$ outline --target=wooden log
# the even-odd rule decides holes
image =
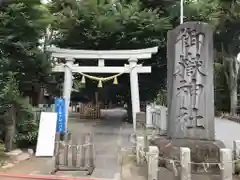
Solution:
[[[86,137],[86,157],[85,155],[86,159],[86,167],[88,170],[88,175],[92,174],[93,171],[95,166],[94,165],[94,152],[93,139],[93,135],[89,133]]]
[[[73,137],[72,140],[72,166],[75,167],[77,166],[77,141],[76,137]]]
[[[66,166],[68,166],[68,159],[69,145],[69,137],[68,133],[65,133],[64,138],[64,149],[63,156],[64,160],[63,164]]]
[[[59,168],[60,162],[60,133],[56,133],[55,140],[54,156],[53,161],[53,171],[51,172],[55,173]]]
[[[78,150],[80,151],[79,155],[80,153],[80,159],[79,157],[80,163],[79,162],[80,166],[80,167],[84,167],[85,165],[85,146],[83,146],[85,143],[85,137],[83,134],[82,137],[80,139],[80,144],[79,142],[80,145]]]
[[[92,134],[88,134],[86,137],[86,166],[89,167],[94,167],[94,159],[93,144],[93,138]]]

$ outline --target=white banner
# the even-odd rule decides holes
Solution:
[[[39,127],[37,145],[36,152],[35,156],[40,157],[38,156],[45,157],[52,157],[54,154],[55,139],[56,131],[57,117],[57,113],[53,112],[42,112],[41,115],[40,119],[40,123]]]

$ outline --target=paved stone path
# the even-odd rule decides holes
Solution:
[[[227,119],[215,118],[215,139],[220,140],[224,143],[227,148],[233,148],[233,141],[236,140],[240,140],[240,124],[229,120]]]
[[[78,136],[83,132],[92,132],[94,135],[94,143],[96,156],[95,157],[95,168],[91,176],[95,178],[110,178],[108,179],[114,178],[115,175],[120,172],[121,168],[119,161],[119,153],[121,148],[130,148],[131,144],[129,140],[129,137],[132,132],[132,124],[125,123],[122,121],[126,113],[125,110],[119,109],[115,109],[107,110],[103,110],[102,113],[103,119],[99,120],[81,120],[77,117],[72,116],[69,120],[68,128],[71,133]],[[59,172],[58,175],[68,175],[78,177],[87,176],[82,172]]]
[[[120,172],[119,154],[121,149],[122,148],[127,147],[131,147],[131,143],[127,140],[130,138],[128,138],[132,131],[132,125],[123,123],[122,118],[124,114],[121,114],[121,110],[117,115],[116,112],[112,111],[108,111],[108,114],[101,123],[94,126],[95,141],[96,153],[96,167],[92,175],[94,177],[100,177],[113,178],[116,173]]]

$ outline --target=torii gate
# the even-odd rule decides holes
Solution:
[[[53,68],[53,72],[64,72],[65,76],[64,77],[64,83],[63,96],[66,102],[66,126],[67,128],[68,116],[68,109],[70,101],[71,94],[73,81],[73,77],[72,74],[77,72],[84,73],[130,73],[130,79],[131,97],[132,105],[133,127],[135,133],[136,127],[136,113],[140,111],[139,86],[138,77],[138,73],[151,73],[151,66],[142,66],[142,64],[137,64],[139,59],[151,59],[152,55],[158,52],[158,47],[134,50],[111,50],[107,51],[83,50],[77,50],[56,48],[50,47],[48,50],[53,58],[63,58],[67,61],[65,64],[58,64]],[[82,66],[74,65],[74,59],[98,59],[98,66]],[[104,60],[128,60],[129,64],[125,64],[123,67],[119,66],[105,66]]]

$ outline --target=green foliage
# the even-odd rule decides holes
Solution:
[[[41,4],[39,0],[15,0],[4,3],[0,8],[0,56],[4,61],[3,72],[12,71],[10,72],[18,73],[16,77],[19,81],[20,85],[24,86],[26,82],[38,82],[43,79],[50,70],[50,63],[45,60],[44,56],[38,47],[39,45],[39,40],[44,34],[45,30],[47,26],[51,21],[51,16],[46,8]]]
[[[167,106],[167,90],[161,90],[157,95],[155,100],[153,101],[157,103],[156,104],[160,105]]]
[[[4,145],[2,141],[0,141],[0,168],[4,163],[4,161],[6,157],[4,151]]]
[[[155,10],[146,9],[142,9],[141,5],[138,1],[134,1],[129,4],[120,1],[114,4],[107,1],[84,0],[77,2],[71,0],[65,1],[52,1],[51,11],[55,14],[55,21],[54,26],[59,32],[54,42],[61,47],[93,49],[126,49],[152,46],[161,44],[163,36],[158,33],[170,28],[169,18],[165,17],[161,17],[159,13]]]
[[[1,81],[0,82],[0,113],[3,118],[6,113],[13,104],[14,104],[18,107],[16,128],[15,141],[16,144],[21,147],[36,143],[38,128],[38,122],[33,117],[32,107],[29,103],[28,100],[22,97],[18,89],[18,83],[12,73],[7,73],[7,75],[5,79]],[[4,125],[3,119],[1,119],[1,124],[0,135],[1,139],[4,139],[5,130]]]
[[[200,21],[207,22],[214,26],[217,26],[220,22],[221,21],[220,17],[221,17],[223,13],[222,8],[219,2],[219,0],[203,0],[199,1],[187,0],[189,1],[185,1],[184,11],[185,21]]]
[[[74,79],[73,82],[73,89],[77,92],[81,92],[82,89],[85,88],[86,83],[85,85],[85,83],[83,84],[80,79]]]
[[[16,128],[17,132],[15,137],[15,141],[18,147],[23,148],[30,147],[35,147],[37,142],[38,130],[39,126],[39,122],[37,119],[33,119],[33,115],[30,119],[24,119],[19,121]]]
[[[39,119],[36,118],[36,116],[34,116],[35,111],[33,111],[33,107],[30,105],[28,100],[26,99],[20,99],[22,100],[18,101],[19,107],[19,111],[18,122],[16,126],[16,131],[15,140],[18,147],[23,147],[36,146],[38,133],[39,123]]]
[[[230,107],[230,101],[228,83],[226,77],[226,66],[219,58],[214,64],[214,86],[215,104],[215,110],[220,112],[222,111],[226,112],[229,111]]]
[[[161,11],[157,9],[146,9],[138,0],[128,1],[108,1],[84,0],[80,1],[70,0],[53,0],[50,6],[50,10],[54,14],[55,20],[51,27],[58,32],[54,37],[53,42],[56,45],[62,48],[79,49],[92,49],[97,50],[101,49],[105,50],[118,49],[131,49],[146,48],[154,46],[159,46],[159,52],[153,59],[144,61],[145,65],[153,65],[153,73],[149,75],[142,75],[138,78],[140,79],[141,95],[142,99],[150,99],[154,97],[155,93],[159,90],[160,86],[165,86],[165,81],[158,80],[165,76],[166,68],[162,66],[165,62],[166,33],[168,29],[171,29],[170,18]],[[123,95],[127,98],[130,93],[129,82],[129,75],[119,77],[119,86],[104,88],[110,95],[112,91],[115,94]],[[96,90],[97,85],[89,81],[86,85],[86,93],[91,94]],[[116,61],[107,64],[109,65],[123,65],[122,62]],[[161,82],[159,84],[146,81],[151,78],[154,82]],[[87,61],[88,65],[96,63],[95,61]],[[79,65],[86,65],[86,62],[79,61]],[[81,92],[85,93],[84,88]]]
[[[44,37],[47,27],[53,19],[46,6],[42,5],[40,0],[12,0],[3,2],[0,7],[0,84],[0,113],[1,117],[0,120],[1,125],[11,124],[6,116],[12,106],[16,107],[17,112],[16,113],[16,143],[19,145],[24,143],[28,143],[34,139],[36,141],[37,127],[37,122],[33,119],[32,108],[27,100],[23,96],[27,88],[32,87],[38,84],[42,85],[46,84],[49,79],[49,72],[51,72],[51,68],[50,61],[47,60],[45,55],[39,48],[40,44],[39,40]],[[5,127],[2,128],[0,134],[4,140]]]
[[[18,84],[15,77],[15,74],[11,72],[6,72],[8,73],[0,73],[0,114],[3,115],[6,113],[11,106],[13,104],[17,103],[20,97],[20,93],[18,89]]]

